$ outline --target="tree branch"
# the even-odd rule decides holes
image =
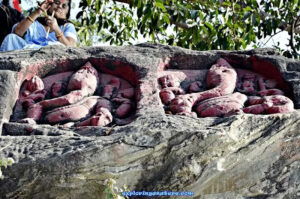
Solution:
[[[173,20],[170,18],[169,21],[170,19],[170,23],[176,25],[176,26],[181,28],[184,29],[188,29],[193,27],[191,26],[190,26],[185,23],[178,22]]]
[[[264,47],[270,40],[271,39],[276,35],[284,31],[285,30],[280,30],[282,31],[277,32],[270,36],[270,38],[261,46],[259,47]]]

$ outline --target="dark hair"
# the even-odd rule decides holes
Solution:
[[[7,0],[3,0],[2,3],[3,5],[8,6],[9,6],[9,1]]]
[[[68,12],[66,16],[66,19],[60,19],[56,18],[57,22],[59,26],[66,24],[64,23],[68,23],[71,21],[69,21],[71,9],[71,0],[69,0],[68,5]],[[42,24],[45,25],[47,25],[44,17],[40,17],[36,19]],[[48,15],[50,15],[52,14],[48,12]]]
[[[68,21],[70,17],[71,7],[71,0],[69,0],[68,4],[69,10],[68,8],[68,12],[66,16],[66,18]]]
[[[18,11],[14,9],[9,6],[5,6],[4,3],[1,7],[0,5],[0,25],[1,29],[0,34],[0,45],[7,34],[11,33],[11,30],[14,24],[19,22],[24,19],[23,15]]]

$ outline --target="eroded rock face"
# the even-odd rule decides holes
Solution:
[[[115,178],[119,187],[126,184],[131,191],[194,191],[194,198],[295,198],[299,197],[300,183],[299,131],[300,127],[300,62],[280,57],[275,51],[266,49],[251,51],[222,51],[200,52],[167,46],[142,44],[138,46],[117,47],[73,48],[49,47],[36,51],[0,53],[0,124],[2,136],[0,136],[1,157],[12,157],[16,162],[13,166],[3,170],[5,177],[0,183],[0,198],[103,198],[104,182],[107,178]]]

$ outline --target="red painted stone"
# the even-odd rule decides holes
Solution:
[[[271,68],[271,74],[265,75],[266,71],[261,74],[247,70],[237,69],[232,68],[228,62],[223,59],[219,59],[216,64],[212,65],[205,77],[198,73],[198,77],[195,76],[196,72],[184,72],[185,76],[177,71],[166,71],[163,76],[159,77],[158,80],[161,86],[160,97],[163,104],[167,105],[166,111],[170,110],[174,114],[190,116],[195,117],[195,110],[199,117],[228,116],[234,114],[248,113],[255,114],[288,113],[294,110],[292,101],[288,98],[284,96],[285,94],[282,89],[286,86],[280,77],[274,77],[274,75],[281,75],[268,62],[263,69]],[[173,87],[175,85],[185,85],[190,82],[184,89],[179,86]],[[254,69],[257,71],[258,63],[255,63]],[[202,83],[204,78],[206,78],[206,85]],[[184,95],[185,91],[190,92]],[[241,93],[232,93],[238,91]]]
[[[63,72],[48,76],[41,79],[37,76],[33,75],[31,79],[26,80],[20,91],[21,94],[16,106],[16,111],[27,111],[26,117],[19,122],[31,123],[34,121],[39,122],[45,122],[51,124],[59,124],[66,128],[76,126],[105,126],[113,122],[114,117],[119,118],[117,123],[121,124],[123,119],[127,121],[127,117],[131,116],[136,111],[134,98],[136,95],[134,87],[125,80],[110,74],[99,73],[89,61],[77,71],[73,72]],[[121,66],[121,62],[115,62],[117,67]],[[104,97],[95,96],[96,91]],[[101,94],[99,88],[103,88]],[[40,68],[35,66],[35,69]]]
[[[207,88],[212,88],[206,91],[178,96],[172,100],[169,107],[172,112],[176,114],[184,112],[191,112],[194,105],[199,102],[206,99],[210,98],[217,97],[229,94],[233,92],[236,86],[237,78],[237,73],[223,58],[217,61],[221,64],[216,64],[211,67],[207,73],[206,80]]]
[[[67,87],[68,94],[63,96],[48,100],[45,100],[40,103],[45,109],[53,108],[72,104],[78,102],[84,98],[84,97],[92,95],[95,91],[98,85],[99,80],[98,79],[98,73],[96,69],[88,62],[71,76],[70,80]]]
[[[243,94],[237,92],[235,93],[219,97],[212,98],[205,100],[199,104],[199,105],[196,109],[197,112],[199,117],[209,117],[224,116],[228,116],[233,114],[242,113],[241,109],[242,109],[247,99],[247,96]]]

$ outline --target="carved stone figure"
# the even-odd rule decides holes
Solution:
[[[58,97],[62,95],[64,90],[65,88],[66,90],[67,84],[63,82],[54,82],[51,87],[51,96],[54,97]]]
[[[42,108],[40,104],[38,103],[43,100],[44,100],[46,94],[46,90],[44,90],[44,85],[43,81],[37,76],[35,76],[26,82],[24,87],[25,89],[22,93],[20,99],[21,104],[26,110],[27,108],[27,118],[31,118],[35,121],[40,119],[42,115]]]
[[[284,95],[284,92],[279,89],[277,89],[275,88],[276,84],[276,82],[274,82],[271,80],[266,80],[265,82],[264,78],[260,77],[258,80],[259,90],[260,88],[259,95],[261,96],[278,95]]]
[[[25,90],[32,92],[37,91],[43,90],[44,88],[44,84],[42,80],[37,76],[35,76],[29,81],[27,81],[25,88]]]
[[[242,113],[242,109],[247,99],[247,96],[243,94],[237,92],[235,93],[219,97],[213,98],[208,99],[201,102],[196,109],[197,113],[198,113],[199,117],[208,117],[225,116],[229,116],[235,114]]]
[[[175,96],[181,94],[185,94],[184,90],[178,87],[179,83],[180,82],[176,82],[172,75],[166,75],[159,78],[159,82],[162,88],[162,89],[160,92],[160,96],[162,100],[163,103],[167,105],[168,104],[169,104],[171,100],[175,98]]]
[[[176,83],[175,80],[172,75],[168,75],[164,76],[160,78],[159,77],[159,82],[162,87],[163,88],[172,87],[176,87]]]
[[[277,87],[278,85],[276,81],[271,79],[267,79],[260,75],[250,71],[238,69],[236,70],[225,60],[221,58],[209,69],[206,75],[206,85],[204,85],[200,80],[194,80],[187,86],[185,86],[188,94],[185,94],[185,90],[179,86],[181,83],[176,81],[176,75],[169,74],[161,77],[158,80],[162,88],[160,91],[160,97],[163,104],[167,106],[167,110],[170,110],[173,114],[190,116],[193,117],[201,117],[228,116],[234,114],[248,113],[257,114],[286,113],[292,112],[294,110],[293,103],[289,98],[284,96],[284,92]],[[232,93],[235,91],[240,91],[238,92]]]
[[[126,98],[114,98],[112,101],[117,104],[118,104],[118,107],[115,112],[117,117],[122,118],[126,117],[133,109],[134,105],[132,101]]]
[[[44,100],[46,94],[46,90],[37,90],[29,94],[25,97],[22,99],[22,103],[23,107],[27,108],[36,103],[40,101]]]
[[[123,118],[127,116],[133,109],[134,105],[131,99],[134,95],[134,90],[133,88],[129,88],[121,90],[120,89],[121,86],[121,82],[119,78],[111,78],[108,83],[104,86],[103,93],[103,97],[109,99],[115,104],[117,108],[116,107],[115,113],[116,117]]]
[[[113,121],[113,117],[108,109],[101,107],[102,108],[98,109],[97,113],[91,117],[86,120],[83,121],[77,124],[77,126],[105,126],[109,124]]]
[[[202,90],[202,86],[203,86],[201,82],[200,81],[196,81],[192,83],[189,85],[189,92],[192,92],[190,93],[194,92],[198,92]]]
[[[72,75],[67,87],[68,94],[67,94],[63,96],[48,100],[45,100],[40,103],[43,107],[47,109],[73,104],[83,99],[84,97],[92,95],[95,91],[97,87],[99,81],[98,77],[98,73],[96,69],[88,62],[76,72]]]
[[[251,105],[242,110],[246,113],[251,113],[255,114],[266,113],[270,114],[275,113],[289,113],[294,111],[294,105],[292,101],[288,97],[281,95],[270,95],[272,96],[257,97],[253,98],[252,96],[249,101]]]
[[[207,87],[211,89],[206,91],[196,93],[192,93],[178,96],[174,98],[171,102],[169,107],[172,112],[176,114],[191,113],[192,111],[192,107],[197,103],[205,99],[216,97],[218,97],[229,94],[233,92],[235,88],[237,79],[237,74],[235,70],[223,59],[219,59],[216,64],[211,67],[207,73],[206,81]]]
[[[160,92],[160,96],[162,100],[163,103],[165,104],[169,104],[171,100],[173,100],[174,99],[176,95],[180,95],[185,94],[185,91],[183,89],[176,87],[169,87],[162,89]]]
[[[26,118],[19,121],[33,124],[37,122],[43,122],[51,124],[59,124],[64,127],[83,126],[105,126],[113,122],[113,117],[119,118],[118,121],[127,118],[135,109],[135,104],[133,99],[135,95],[135,89],[123,80],[111,75],[102,75],[106,81],[101,81],[97,70],[88,62],[75,73],[67,72],[57,74],[44,78],[44,79],[47,84],[45,86],[43,80],[36,76],[28,81],[26,81],[23,87],[19,101],[22,107],[26,112]],[[102,96],[92,96],[101,84],[103,89]],[[124,84],[122,87],[122,81]]]
[[[103,97],[107,98],[108,99],[109,99],[116,96],[120,87],[120,82],[119,78],[112,78],[104,88],[103,91]]]
[[[99,97],[97,96],[90,96],[92,97],[88,97],[81,101],[75,104],[54,109],[46,113],[45,120],[50,124],[63,122],[72,121],[78,121],[92,115],[93,110],[97,104]]]
[[[117,97],[121,97],[129,99],[132,99],[134,97],[135,93],[135,89],[131,87],[132,88],[122,89],[124,90],[119,90]]]

